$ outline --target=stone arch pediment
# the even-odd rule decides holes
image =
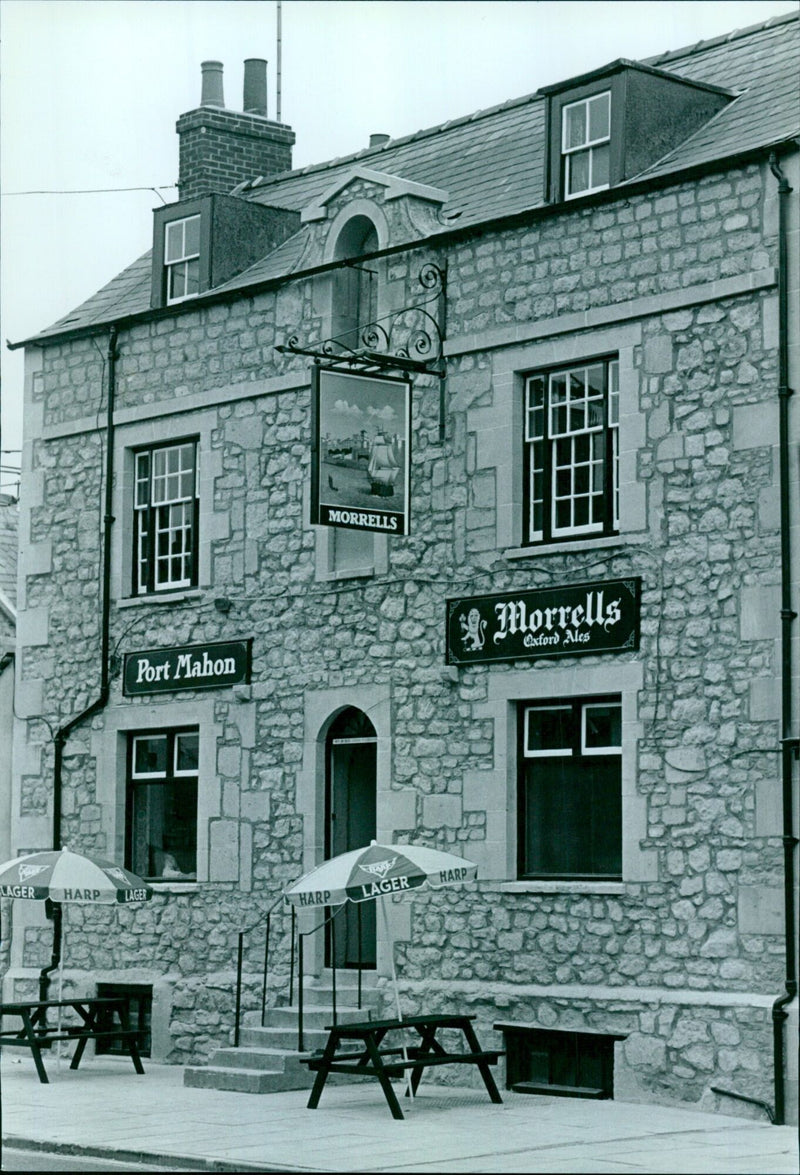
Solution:
[[[324,191],[315,202],[306,206],[301,212],[301,223],[327,219],[330,215],[329,204],[338,197],[351,185],[360,181],[365,182],[383,190],[381,200],[385,203],[405,197],[409,197],[436,205],[443,205],[448,197],[448,191],[361,166],[356,166],[347,170]]]
[[[323,250],[323,262],[327,263],[336,259],[337,246],[342,232],[350,221],[360,217],[370,221],[374,227],[378,240],[378,248],[382,249],[388,246],[390,233],[389,224],[385,215],[380,206],[370,199],[361,197],[350,201],[335,214],[328,230]]]

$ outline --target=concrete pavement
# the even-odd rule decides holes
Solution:
[[[145,1061],[146,1075],[137,1076],[128,1058],[87,1058],[79,1070],[69,1071],[68,1060],[46,1059],[50,1085],[39,1083],[30,1055],[4,1052],[1,1062],[3,1143],[102,1156],[115,1161],[149,1161],[173,1171],[233,1170],[237,1171],[447,1173],[651,1173],[655,1175],[798,1175],[797,1129],[748,1118],[695,1112],[691,1109],[503,1093],[504,1105],[492,1105],[484,1090],[422,1085],[413,1104],[402,1098],[406,1121],[394,1121],[377,1082],[326,1085],[318,1110],[307,1110],[308,1091],[255,1095],[183,1087],[181,1068]]]

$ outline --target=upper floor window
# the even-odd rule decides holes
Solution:
[[[610,182],[610,90],[562,107],[562,134],[563,190],[566,199],[607,188]]]
[[[200,215],[195,215],[166,223],[164,227],[164,262],[166,282],[166,300],[168,304],[198,295],[200,286]]]
[[[152,447],[135,452],[134,539],[133,565],[134,569],[133,594],[138,594],[183,588],[195,585],[197,581],[198,502],[197,491],[197,444],[193,440],[170,445]]]
[[[521,707],[521,743],[519,793],[519,877],[524,878],[618,879],[622,872],[622,780],[621,697],[617,696],[554,700]]]
[[[619,362],[614,358],[529,375],[524,386],[524,543],[535,543],[614,533],[619,524]]]

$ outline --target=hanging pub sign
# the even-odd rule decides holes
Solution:
[[[639,633],[641,578],[556,586],[540,589],[447,600],[446,660],[448,664],[457,664],[577,655],[639,649]]]
[[[124,658],[123,679],[123,695],[128,696],[152,693],[225,687],[250,681],[251,665],[252,639],[141,651],[126,654]]]
[[[312,413],[311,524],[404,535],[409,533],[410,431],[411,385],[407,380],[324,368],[314,365],[311,378]]]

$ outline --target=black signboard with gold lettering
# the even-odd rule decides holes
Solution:
[[[629,578],[481,596],[447,599],[446,659],[449,665],[566,656],[634,650],[639,648],[641,578]]]
[[[250,681],[252,639],[191,646],[156,649],[126,654],[124,659],[123,682],[123,694],[128,696],[161,692],[230,686]]]

